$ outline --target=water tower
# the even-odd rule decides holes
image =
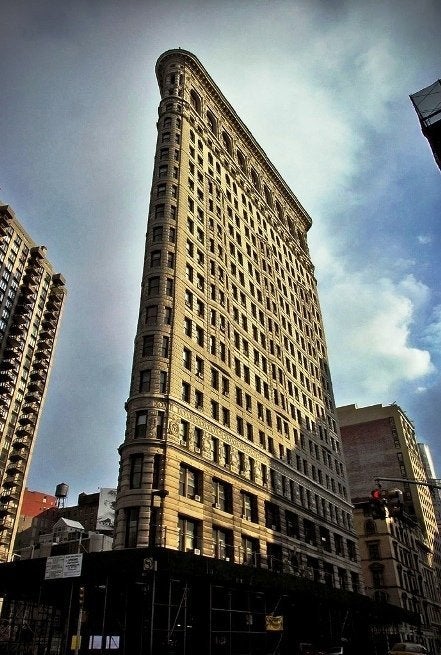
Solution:
[[[68,495],[69,487],[69,485],[65,483],[60,483],[56,486],[55,495],[55,496],[57,500],[57,507],[60,508],[64,508],[66,499]]]

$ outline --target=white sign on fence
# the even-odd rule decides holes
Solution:
[[[75,577],[79,577],[81,574],[82,562],[83,554],[71,554],[69,555],[64,555],[48,557],[46,563],[45,580]]]

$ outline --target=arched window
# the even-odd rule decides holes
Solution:
[[[241,169],[245,174],[247,173],[247,169],[245,157],[243,153],[238,149],[237,152],[237,159],[239,166]]]
[[[207,110],[207,124],[210,131],[216,136],[217,136],[217,120],[214,114],[209,110]]]
[[[191,89],[190,94],[190,103],[191,105],[200,116],[201,113],[201,99],[198,93],[193,89]]]
[[[273,206],[272,196],[270,191],[266,185],[264,185],[264,193],[265,199],[268,205],[272,208]]]
[[[251,168],[251,179],[252,183],[256,190],[260,191],[260,186],[258,174],[254,168]]]
[[[279,202],[276,199],[275,203],[275,207],[278,218],[281,220],[283,219],[283,211],[281,206]]]
[[[231,156],[232,154],[232,140],[230,135],[224,130],[222,133],[222,141],[225,148],[229,153]]]

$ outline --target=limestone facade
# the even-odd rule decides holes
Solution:
[[[115,549],[156,545],[307,576],[331,586],[360,589],[359,565],[345,465],[337,423],[315,276],[306,244],[311,219],[196,57],[185,50],[170,50],[159,58],[156,69],[161,95],[156,153],[150,203],[138,327],[135,344],[125,439],[120,450]]]

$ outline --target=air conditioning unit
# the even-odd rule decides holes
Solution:
[[[275,525],[271,525],[271,529],[275,531],[277,531],[277,526]]]
[[[199,447],[195,447],[194,450],[195,453],[199,453],[200,455],[201,451],[201,448]]]
[[[193,551],[193,554],[197,555],[201,555],[201,550],[199,548],[195,548]]]
[[[229,562],[230,561],[230,557],[225,557],[225,559],[224,557],[225,561]]]
[[[181,445],[187,446],[187,441],[183,439],[181,439],[180,442]]]
[[[216,509],[220,509],[220,504],[216,502],[214,504],[213,502],[213,507]]]
[[[251,520],[250,517],[249,518],[246,514],[242,514],[242,519],[245,520]]]
[[[201,499],[200,495],[195,495],[194,498],[195,501],[200,502],[201,500]]]

